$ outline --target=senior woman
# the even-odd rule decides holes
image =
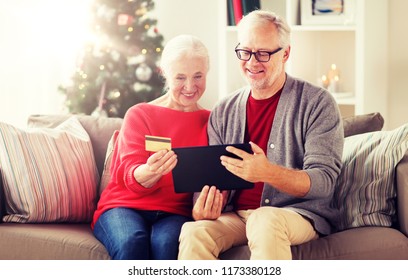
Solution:
[[[191,220],[192,194],[175,194],[171,172],[177,163],[177,157],[173,151],[165,149],[154,152],[145,151],[145,136],[150,135],[171,138],[172,147],[207,145],[207,123],[210,112],[202,108],[198,103],[206,88],[206,78],[209,68],[209,58],[207,48],[198,38],[188,35],[179,35],[166,44],[161,57],[161,68],[168,90],[164,95],[151,102],[137,104],[130,108],[126,114],[114,149],[111,167],[111,180],[102,194],[95,212],[92,224],[94,235],[106,248],[112,259],[176,259],[178,252],[178,240],[181,227],[187,221]]]

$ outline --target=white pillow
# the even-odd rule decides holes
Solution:
[[[6,214],[3,218],[4,222],[36,223],[53,222],[90,222],[96,205],[96,190],[99,179],[90,139],[87,133],[75,117],[71,117],[54,129],[46,128],[34,128],[22,130],[5,123],[0,123],[0,167],[4,188],[4,193],[6,200]]]
[[[408,148],[408,124],[391,131],[381,131],[361,134],[345,138],[343,157],[343,167],[338,179],[336,188],[333,199],[333,206],[340,210],[340,218],[337,226],[338,230],[366,226],[390,226],[395,222],[396,214],[396,188],[394,183],[395,171],[395,167],[403,157]]]

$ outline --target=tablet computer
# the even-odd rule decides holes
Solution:
[[[238,158],[237,156],[226,151],[226,146],[233,146],[252,154],[252,151],[249,143],[243,144],[214,145],[206,146],[200,146],[176,148],[171,149],[177,154],[178,162],[172,172],[174,187],[176,193],[195,192],[200,192],[205,185],[214,186],[221,190],[244,189],[249,189],[254,187],[254,184],[236,176],[227,170],[221,163],[220,157],[223,155]]]

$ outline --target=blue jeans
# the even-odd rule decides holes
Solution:
[[[99,241],[105,246],[109,254],[112,259],[143,260],[155,259],[156,260],[166,260],[177,259],[179,242],[179,235],[183,224],[191,219],[187,217],[179,215],[167,213],[162,211],[144,211],[126,208],[113,208],[103,213],[96,222],[94,228],[94,234]]]

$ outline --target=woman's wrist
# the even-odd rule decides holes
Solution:
[[[150,188],[154,186],[160,178],[162,174],[158,174],[150,170],[148,165],[147,164],[143,164],[135,168],[135,169],[133,174],[136,181],[142,186],[146,188]]]

